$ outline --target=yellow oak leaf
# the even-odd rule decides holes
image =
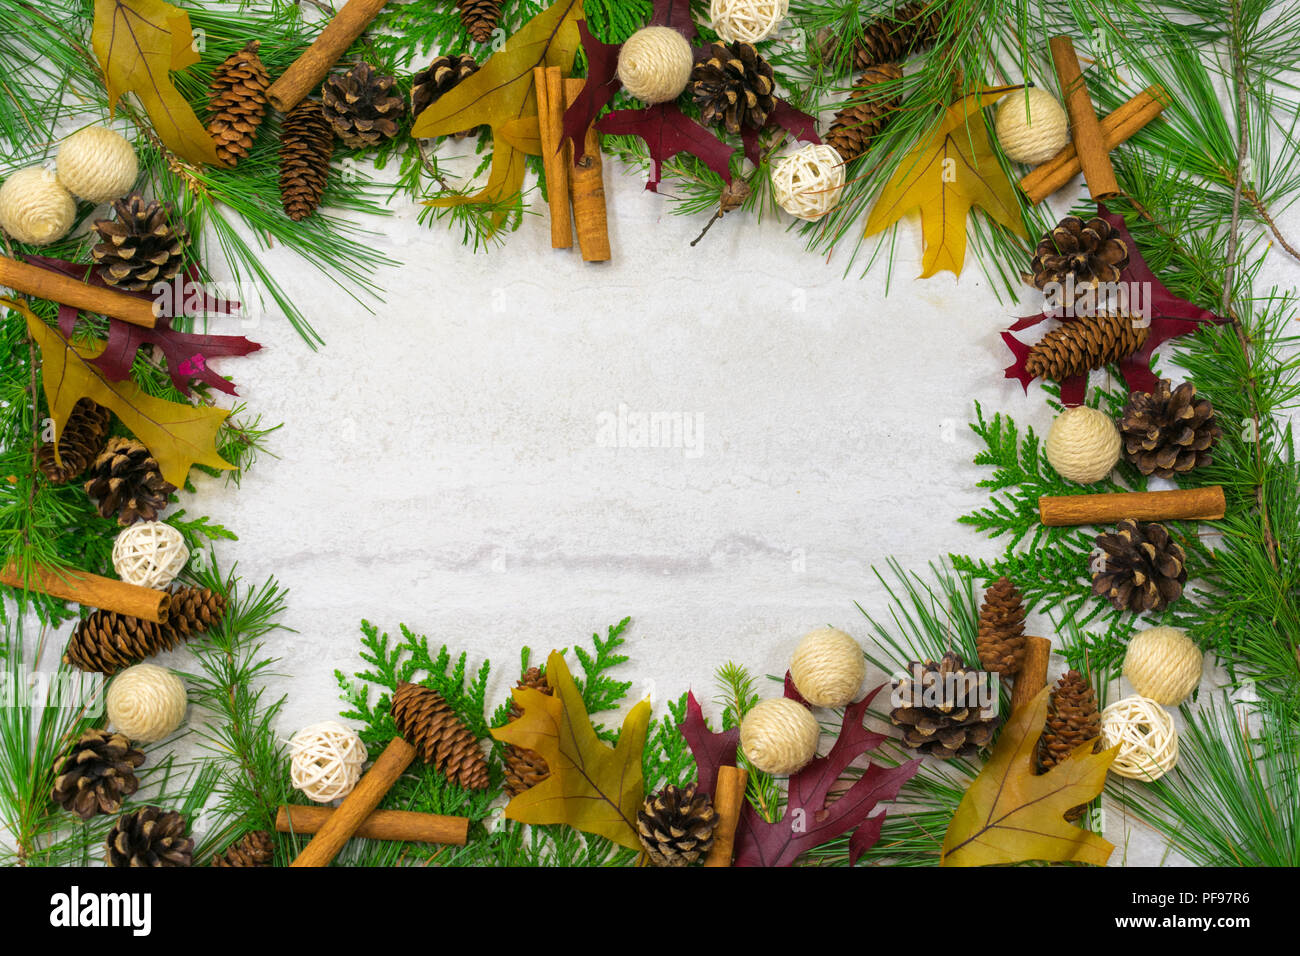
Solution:
[[[539,115],[532,71],[537,66],[558,66],[566,73],[570,71],[579,41],[577,22],[583,18],[582,0],[557,0],[525,24],[477,71],[425,109],[416,119],[411,134],[418,138],[436,137],[487,124],[492,127],[493,151],[488,183],[478,194],[439,197],[428,201],[427,205],[439,207],[473,203],[507,203],[522,191],[525,168],[525,152],[540,155],[540,138],[534,138],[526,121]],[[491,218],[494,231],[507,219],[508,208],[495,209]]]
[[[1107,840],[1064,819],[1066,811],[1095,799],[1103,788],[1118,747],[1092,754],[1093,742],[1084,743],[1067,758],[1044,774],[1035,774],[1037,744],[1045,724],[1050,688],[1046,687],[1010,716],[986,765],[965,794],[946,832],[941,854],[941,866],[972,866],[1006,864],[1031,860],[1105,865],[1114,848]]]
[[[639,850],[636,819],[644,799],[642,759],[651,711],[649,700],[640,701],[626,717],[614,748],[599,739],[590,721],[580,693],[561,655],[552,651],[547,662],[546,676],[555,696],[531,689],[514,689],[514,700],[524,713],[517,720],[491,731],[494,738],[537,753],[545,759],[551,773],[543,782],[515,796],[506,807],[505,817],[529,824],[563,823],[585,832],[599,834],[623,846]]]
[[[104,348],[103,342],[90,348],[70,345],[59,332],[42,321],[20,302],[1,298],[0,303],[23,314],[30,334],[41,350],[43,387],[56,435],[62,434],[63,427],[79,398],[88,397],[114,412],[127,428],[143,443],[158,462],[163,479],[181,488],[192,464],[199,464],[228,471],[237,467],[222,459],[216,447],[216,436],[229,410],[172,402],[149,395],[130,381],[110,382],[92,362]]]
[[[950,106],[941,122],[928,139],[922,139],[904,158],[872,208],[865,227],[865,235],[873,235],[892,225],[913,209],[920,209],[924,249],[922,279],[948,269],[959,276],[963,268],[967,243],[966,226],[970,207],[977,206],[1019,236],[1027,238],[1015,186],[1004,172],[992,150],[980,111],[1017,87],[1000,87],[969,94]]]
[[[95,0],[92,45],[103,71],[111,111],[126,92],[133,92],[147,113],[160,140],[172,152],[191,163],[221,165],[213,140],[170,78],[170,71],[184,69],[200,61],[194,48],[192,30],[188,14],[163,0]]]

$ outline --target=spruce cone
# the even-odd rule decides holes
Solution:
[[[396,82],[395,77],[377,76],[369,63],[360,62],[345,73],[330,75],[322,85],[321,104],[323,113],[337,136],[348,148],[362,149],[376,146],[396,136],[407,104],[391,91]]]
[[[194,846],[193,840],[185,836],[186,820],[179,812],[165,811],[156,806],[148,806],[119,818],[106,839],[106,864],[111,867],[186,867],[191,865]]]
[[[1146,340],[1149,327],[1137,325],[1130,316],[1100,314],[1074,318],[1045,335],[1030,351],[1026,363],[1026,370],[1033,376],[1058,381],[1101,368],[1134,354]]]
[[[325,117],[320,102],[305,99],[286,116],[282,126],[280,156],[280,191],[285,212],[294,221],[300,221],[311,215],[320,203],[328,179],[333,148],[333,129]]]
[[[172,593],[166,626],[176,635],[177,642],[186,640],[195,634],[205,632],[221,621],[226,611],[227,601],[223,595],[208,588],[182,587]]]
[[[1092,590],[1095,595],[1107,597],[1120,611],[1126,609],[1139,613],[1161,611],[1181,596],[1187,579],[1185,550],[1174,541],[1165,527],[1159,523],[1141,524],[1129,519],[1119,522],[1116,532],[1100,534],[1095,541],[1103,553],[1102,569],[1094,574]]]
[[[426,109],[448,92],[479,69],[479,65],[473,57],[466,55],[454,55],[436,57],[428,68],[415,74],[412,80],[411,101],[412,118],[417,117]],[[471,134],[474,130],[465,130],[451,135],[458,140]]]
[[[481,44],[488,42],[499,21],[501,10],[501,0],[457,0],[456,4],[460,12],[462,22],[474,41]]]
[[[696,862],[711,848],[718,818],[710,797],[698,791],[693,782],[685,787],[667,786],[657,794],[646,798],[643,808],[638,812],[638,832],[641,844],[653,864],[662,867],[684,867]]]
[[[248,157],[257,130],[263,121],[267,107],[266,93],[271,81],[267,70],[258,55],[261,42],[254,40],[228,58],[213,71],[209,107],[211,118],[206,129],[214,141],[218,157],[229,166],[235,166],[240,159]]]
[[[223,853],[213,857],[211,867],[270,867],[272,863],[274,844],[270,834],[262,830],[256,830],[248,833]]]
[[[728,44],[716,42],[711,45],[708,57],[694,65],[688,89],[701,110],[702,123],[722,125],[730,133],[739,134],[742,127],[761,128],[775,105],[773,69],[752,44],[743,42]]]
[[[1106,220],[1094,217],[1086,222],[1077,217],[1068,216],[1040,240],[1031,262],[1033,285],[1041,291],[1050,283],[1057,283],[1062,289],[1062,301],[1066,304],[1072,303],[1078,291],[1095,288],[1102,283],[1116,283],[1129,260],[1129,251],[1124,241],[1119,238]],[[1073,292],[1067,285],[1067,279],[1073,276]]]
[[[451,781],[469,789],[486,789],[489,784],[488,763],[476,737],[462,722],[440,694],[430,688],[403,682],[398,684],[392,699],[391,711],[400,733],[415,747],[424,761],[438,769]]]
[[[134,772],[145,760],[144,752],[132,747],[132,743],[124,734],[89,728],[72,747],[63,762],[53,786],[52,799],[66,810],[75,813],[85,822],[100,813],[117,813],[124,798],[136,792],[139,782]]]
[[[1100,727],[1100,715],[1097,709],[1094,690],[1078,671],[1070,670],[1061,677],[1050,694],[1046,724],[1038,744],[1039,772],[1045,772],[1069,757],[1074,750],[1089,741],[1093,741],[1092,753],[1101,750]],[[1086,813],[1086,805],[1079,805],[1067,811],[1064,815],[1067,820],[1076,821]]]
[[[89,478],[84,485],[86,493],[98,502],[98,511],[102,517],[109,518],[116,514],[120,525],[128,526],[139,520],[151,521],[157,519],[159,511],[166,507],[169,495],[177,489],[163,479],[157,462],[142,443],[129,438],[115,437],[109,440],[92,465]]]
[[[891,96],[872,89],[879,84],[900,79],[903,72],[893,63],[885,63],[878,66],[869,66],[854,85],[849,104],[836,113],[824,141],[835,148],[846,163],[866,153],[872,139],[882,130],[902,102],[901,93],[896,92]]]
[[[938,662],[909,662],[910,679],[894,681],[891,716],[893,725],[904,728],[902,741],[908,747],[944,759],[973,752],[989,743],[999,722],[997,704],[986,673],[966,667],[960,656],[951,650]],[[981,700],[988,701],[988,707],[981,707]]]
[[[1159,379],[1152,393],[1132,392],[1118,424],[1124,443],[1125,457],[1145,475],[1170,478],[1212,462],[1211,450],[1222,434],[1217,424],[1213,407],[1209,400],[1196,397],[1195,385],[1187,381],[1172,390],[1168,380]]]
[[[109,285],[124,290],[138,292],[148,292],[156,283],[169,281],[180,273],[184,264],[184,252],[187,236],[183,227],[171,225],[172,206],[143,198],[139,193],[133,193],[112,203],[116,219],[94,221],[94,228],[101,241],[90,250],[99,275]]]
[[[182,588],[173,593],[166,623],[160,624],[104,610],[95,611],[76,626],[65,649],[63,661],[84,671],[111,675],[140,661],[176,647],[194,634],[205,630],[221,619],[225,610],[225,597],[205,588]]]
[[[1024,626],[1026,612],[1021,594],[1008,578],[1002,577],[987,590],[980,609],[977,642],[977,648],[982,668],[998,673],[1005,677],[1015,676],[1021,669],[1026,649]]]
[[[62,464],[55,462],[55,446],[52,442],[42,445],[37,454],[37,465],[50,482],[57,484],[66,483],[80,476],[103,449],[112,418],[111,411],[84,397],[77,401],[57,439],[58,451]]]
[[[503,759],[505,766],[505,789],[508,795],[513,797],[543,782],[549,775],[549,767],[541,754],[508,743],[503,752]],[[553,691],[538,667],[530,667],[517,682],[517,688],[536,690],[548,696],[553,695]],[[511,698],[509,716],[510,722],[519,719],[524,711]]]
[[[912,54],[923,52],[936,42],[942,21],[942,14],[937,5],[931,10],[925,2],[912,2],[898,6],[890,13],[874,20],[864,26],[861,38],[854,44],[854,66],[858,71],[883,64],[900,62]]]

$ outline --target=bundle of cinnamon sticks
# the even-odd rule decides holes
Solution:
[[[577,99],[586,80],[563,78],[559,67],[538,67],[533,70],[537,98],[539,130],[547,186],[553,248],[562,249],[572,248],[574,223],[582,256],[585,262],[608,261],[611,257],[602,166],[598,134],[592,126],[586,130],[584,158],[574,163],[572,146],[564,139],[564,111]]]

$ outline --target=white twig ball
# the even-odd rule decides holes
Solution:
[[[784,697],[761,701],[746,714],[740,727],[740,748],[751,763],[760,770],[776,775],[788,775],[797,772],[814,758],[820,734],[818,722],[809,709],[797,702]]]
[[[63,238],[70,232],[76,216],[76,205],[72,195],[57,181],[55,174],[41,167],[31,167],[12,173],[0,187],[0,229],[19,242],[37,246],[46,245]]]
[[[344,796],[352,791],[361,775],[362,766],[367,758],[366,748],[356,732],[337,721],[327,720],[302,728],[289,741],[292,785],[313,801],[323,804]]]
[[[649,26],[636,31],[622,45],[618,58],[617,77],[630,95],[648,104],[664,102],[676,99],[685,88],[693,68],[693,56],[689,42],[677,31],[667,26]]]
[[[856,697],[866,673],[865,659],[861,647],[853,637],[835,628],[825,627],[809,632],[801,641],[795,651],[790,664],[791,677],[799,694],[813,706],[831,708],[844,706]]]
[[[166,588],[183,569],[189,557],[182,533],[164,521],[139,522],[119,532],[115,540],[112,557],[114,567],[120,579],[128,583],[155,589]]]
[[[1149,781],[1157,779],[1174,767],[1178,759],[1178,740],[1171,714],[1154,701],[1135,694],[1116,702],[1104,709],[1101,715],[1101,734],[1104,749],[1119,746],[1116,757],[1110,768],[1112,772],[1128,778]]]
[[[106,697],[107,716],[113,727],[134,741],[147,743],[161,740],[177,729],[184,719],[187,707],[187,696],[184,684],[180,677],[166,668],[143,662],[123,670],[111,682]]]
[[[709,14],[712,28],[723,42],[742,42],[755,43],[768,37],[777,29],[789,13],[789,0],[711,0]]]
[[[1049,462],[1059,475],[1071,481],[1086,484],[1097,482],[1109,476],[1117,463],[1121,452],[1121,440],[1117,427],[1111,418],[1094,408],[1080,406],[1065,409],[1052,424],[1045,445],[1045,451]]]
[[[842,158],[833,147],[823,144],[807,144],[775,163],[771,173],[771,182],[775,198],[779,206],[791,215],[804,220],[816,220],[827,214],[837,203],[845,183],[845,172]]]
[[[137,155],[130,142],[118,133],[102,126],[90,126],[69,136],[61,145],[56,158],[58,181],[73,195],[96,204],[119,198],[129,193],[137,180],[139,171]]]
[[[1035,87],[1010,93],[1001,100],[996,111],[995,124],[997,137],[1003,151],[1010,160],[1027,164],[1040,164],[1052,158],[1066,146],[1068,139],[1068,120],[1065,109],[1053,95],[1043,89]]]
[[[1123,673],[1137,693],[1166,706],[1178,706],[1199,686],[1203,671],[1203,652],[1182,630],[1170,627],[1159,627],[1143,631],[1131,639],[1124,658]]]

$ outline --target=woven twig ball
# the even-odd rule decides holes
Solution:
[[[845,172],[842,158],[834,148],[825,144],[807,144],[775,163],[771,173],[771,182],[775,199],[782,209],[791,215],[804,220],[817,220],[829,212],[837,203],[845,183]]]
[[[760,702],[745,715],[740,728],[740,748],[751,763],[759,770],[776,775],[788,775],[797,772],[814,758],[820,734],[819,723],[808,708],[789,698],[775,698]]]
[[[1135,694],[1111,704],[1101,713],[1101,734],[1104,749],[1119,746],[1116,757],[1110,768],[1113,773],[1129,778],[1148,781],[1156,780],[1174,767],[1178,759],[1178,740],[1171,714],[1153,700]]]
[[[1062,105],[1048,92],[1038,87],[1007,94],[999,104],[995,119],[996,134],[1002,149],[1010,160],[1027,164],[1039,164],[1051,159],[1068,144],[1068,118]]]
[[[791,677],[799,693],[808,703],[818,707],[840,707],[846,705],[856,697],[866,673],[865,660],[862,649],[856,640],[845,632],[828,626],[807,633],[796,649],[790,664]]]
[[[356,732],[337,721],[327,720],[302,728],[289,741],[292,785],[314,802],[325,803],[346,796],[355,787],[367,756],[366,748]]]
[[[166,668],[143,662],[123,670],[112,681],[106,694],[106,710],[111,725],[118,731],[137,742],[155,742],[164,738],[177,729],[184,719],[187,707],[187,696],[184,684],[180,677]]]
[[[139,167],[136,153],[130,142],[118,133],[102,126],[90,126],[69,136],[61,145],[56,158],[58,181],[73,195],[96,204],[123,197],[130,192],[138,177]]]
[[[19,242],[37,246],[49,244],[65,237],[71,229],[76,215],[76,205],[72,195],[58,182],[54,173],[40,167],[31,167],[12,173],[0,187],[0,229]]]
[[[617,77],[630,95],[648,104],[652,104],[674,100],[681,94],[689,80],[693,66],[693,56],[689,42],[676,30],[663,26],[649,26],[636,31],[623,43],[618,58]]]
[[[1045,451],[1050,464],[1063,478],[1087,485],[1102,480],[1111,474],[1121,455],[1121,440],[1117,427],[1111,418],[1096,409],[1084,405],[1065,409],[1052,424],[1045,445]]]
[[[789,13],[789,0],[711,0],[709,14],[712,28],[725,43],[738,42],[756,43],[768,37],[777,29]]]
[[[128,583],[155,589],[165,589],[183,569],[189,557],[182,533],[165,522],[149,521],[137,523],[121,531],[115,540],[112,557],[114,567],[120,579]]]
[[[1199,686],[1203,671],[1203,653],[1184,631],[1170,627],[1159,627],[1143,631],[1131,639],[1124,658],[1123,673],[1138,694],[1166,706],[1178,706]]]

